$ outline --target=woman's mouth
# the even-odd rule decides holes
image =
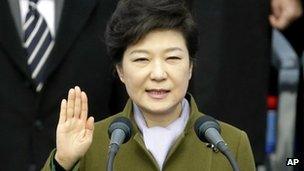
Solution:
[[[162,89],[150,89],[146,90],[146,91],[151,98],[156,99],[163,99],[169,94],[170,90]]]

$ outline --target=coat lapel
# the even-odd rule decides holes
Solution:
[[[55,41],[54,47],[49,57],[45,73],[46,73],[46,78],[53,72],[67,53],[70,48],[73,44],[84,26],[96,4],[96,0],[65,0],[59,25]]]
[[[27,67],[26,58],[26,52],[22,45],[20,38],[15,25],[14,20],[11,14],[10,8],[6,0],[2,0],[1,2],[0,0],[0,46],[11,60],[17,67],[16,68],[20,70],[27,78],[31,80],[30,73]]]

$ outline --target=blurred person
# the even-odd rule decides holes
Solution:
[[[271,26],[280,30],[282,30],[288,27],[293,21],[297,19],[302,15],[303,11],[301,3],[301,0],[271,0],[271,6],[270,4],[271,9],[271,13],[269,17],[269,19]]]
[[[55,147],[55,133],[59,109],[59,102],[64,96],[67,89],[76,84],[81,86],[90,96],[90,104],[89,108],[97,121],[105,117],[110,111],[109,104],[112,88],[111,72],[109,65],[110,61],[106,55],[106,50],[98,34],[106,28],[105,18],[109,17],[111,9],[115,7],[113,1],[83,0],[0,0],[0,7],[0,132],[1,137],[0,148],[1,154],[0,161],[1,169],[6,171],[27,170],[33,171],[41,168],[48,155],[49,151]]]
[[[191,15],[182,0],[120,0],[105,32],[107,46],[109,54],[113,59],[116,70],[120,79],[124,84],[130,98],[123,111],[94,125],[94,117],[88,117],[88,100],[85,92],[77,86],[69,90],[67,101],[63,98],[61,105],[59,122],[57,128],[57,144],[42,170],[106,170],[107,153],[109,141],[107,130],[110,123],[121,115],[131,120],[133,129],[130,141],[121,147],[115,161],[114,170],[225,170],[230,170],[231,166],[222,154],[214,151],[199,140],[193,129],[195,120],[203,115],[198,109],[193,97],[187,93],[189,82],[191,78],[198,41],[197,29]],[[244,131],[225,123],[220,122],[223,137],[231,149],[241,169],[251,171],[255,170],[254,161],[248,137]]]
[[[276,5],[276,10],[273,4],[272,11],[277,11],[282,13],[277,15],[281,17],[277,17],[276,22],[272,22],[270,19],[271,26],[281,31],[287,39],[299,57],[300,67],[299,81],[297,99],[297,110],[295,130],[295,134],[294,157],[302,160],[304,159],[304,146],[303,148],[304,139],[303,135],[304,131],[303,125],[304,121],[304,108],[303,104],[304,100],[303,85],[303,65],[304,39],[303,40],[304,34],[304,30],[303,32],[304,27],[303,6],[303,0],[272,0]],[[303,170],[304,166],[300,164],[294,167],[294,171]],[[280,27],[280,22],[282,26]],[[285,13],[285,15],[282,14]]]

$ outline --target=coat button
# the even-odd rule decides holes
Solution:
[[[40,131],[43,130],[44,127],[42,121],[38,119],[38,121],[37,119],[34,123],[35,128]]]

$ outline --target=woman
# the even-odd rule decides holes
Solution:
[[[198,110],[193,98],[187,92],[188,84],[192,74],[193,60],[197,47],[197,33],[195,24],[189,12],[182,1],[174,0],[121,0],[118,5],[109,23],[105,34],[109,55],[113,58],[120,80],[124,83],[130,99],[122,112],[95,124],[92,117],[87,118],[87,96],[77,87],[70,89],[67,100],[62,101],[59,121],[57,129],[57,148],[51,154],[49,159],[45,165],[44,170],[57,169],[61,167],[67,170],[75,169],[84,170],[105,170],[109,140],[107,133],[108,126],[116,118],[122,116],[129,118],[132,122],[134,131],[130,140],[120,148],[114,163],[114,170],[184,170],[188,169],[195,170],[231,170],[229,163],[223,155],[209,148],[196,137],[193,128],[195,120],[202,115]],[[249,142],[246,133],[221,121],[222,135],[235,155],[241,170],[254,170],[254,162]]]

